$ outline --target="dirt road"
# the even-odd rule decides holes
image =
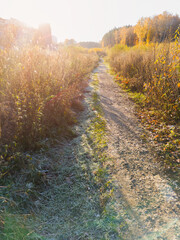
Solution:
[[[36,218],[32,220],[34,226],[35,232],[45,238],[38,238],[36,239],[57,240],[130,240],[176,240],[180,239],[180,222],[179,218],[180,208],[180,204],[178,196],[174,190],[174,182],[163,173],[163,168],[155,159],[153,152],[149,150],[147,144],[143,143],[141,137],[143,131],[134,113],[134,103],[128,99],[128,95],[113,81],[113,77],[107,72],[107,68],[102,61],[93,73],[90,81],[90,85],[87,89],[84,100],[84,111],[78,114],[78,123],[74,128],[76,133],[76,137],[70,140],[60,142],[56,146],[52,147],[46,152],[35,156],[36,162],[38,158],[43,170],[45,166],[48,172],[47,176],[48,186],[40,194],[39,198],[36,202]]]
[[[128,98],[127,93],[124,93],[117,84],[113,81],[113,77],[107,72],[107,68],[102,61],[96,71],[99,81],[99,92],[102,105],[107,123],[109,138],[109,154],[113,157],[114,161],[112,163],[114,171],[112,177],[115,186],[116,212],[123,217],[128,226],[128,230],[124,231],[121,229],[118,230],[122,233],[124,239],[130,240],[131,239],[164,239],[173,240],[180,239],[180,221],[179,217],[180,209],[180,202],[178,201],[178,197],[171,187],[172,182],[163,174],[163,170],[159,163],[154,159],[153,154],[142,141],[141,136],[143,132],[139,123],[134,113],[134,104]]]

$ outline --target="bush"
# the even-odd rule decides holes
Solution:
[[[176,42],[170,43],[166,43],[146,45],[139,45],[131,48],[126,46],[117,45],[110,49],[108,55],[108,59],[113,70],[117,73],[116,80],[120,81],[124,86],[129,88],[133,91],[141,92],[147,95],[146,104],[147,104],[161,110],[166,119],[180,120],[180,100],[179,96],[180,92],[180,82],[179,77],[180,61],[179,63],[180,55],[180,45],[177,31]]]
[[[105,57],[106,56],[106,52],[101,48],[91,48],[91,50],[90,48],[88,52],[91,53],[95,53],[100,57]]]

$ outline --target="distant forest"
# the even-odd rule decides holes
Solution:
[[[115,28],[104,35],[102,39],[102,47],[110,47],[116,44],[120,44],[129,46],[133,46],[139,43],[162,42],[166,41],[167,40],[173,40],[175,32],[180,25],[180,17],[177,15],[173,15],[167,12],[162,12],[164,13],[153,17],[151,17],[141,18],[137,23],[135,26],[130,26],[132,25],[116,28]]]
[[[82,46],[80,47],[89,48],[100,48],[101,46],[101,44],[97,42],[79,42],[78,45]]]

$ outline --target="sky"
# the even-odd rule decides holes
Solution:
[[[121,27],[127,25],[135,25],[141,17],[148,17],[160,14],[167,10],[170,13],[180,15],[180,0],[103,0],[0,0],[0,17],[8,19],[11,18],[15,18],[23,22],[27,25],[33,27],[38,28],[39,24],[46,23],[51,24],[52,34],[58,38],[58,42],[62,42],[66,39],[74,39],[78,42],[83,41],[101,41],[104,34],[115,27]]]

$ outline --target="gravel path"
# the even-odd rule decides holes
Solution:
[[[123,237],[128,240],[133,239],[164,239],[173,240],[180,239],[180,222],[179,218],[180,208],[180,202],[178,201],[178,197],[171,187],[171,182],[163,173],[162,167],[154,159],[153,153],[149,150],[145,143],[143,143],[140,136],[142,135],[143,131],[134,113],[134,104],[128,98],[127,94],[121,90],[117,84],[113,81],[113,77],[107,72],[107,68],[102,61],[96,71],[99,81],[99,92],[102,105],[107,123],[109,138],[109,152],[114,160],[112,163],[114,171],[112,177],[115,187],[116,210],[121,215],[128,226],[128,231],[124,229]],[[122,233],[122,228],[118,230]]]

